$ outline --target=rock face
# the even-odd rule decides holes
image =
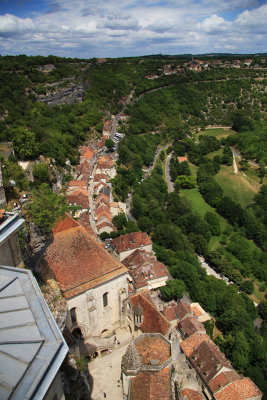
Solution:
[[[80,102],[82,101],[82,97],[85,90],[85,85],[82,83],[77,84],[71,83],[69,87],[57,90],[55,92],[47,94],[48,95],[38,95],[36,96],[36,100],[40,102],[44,102],[51,106],[59,105],[72,104],[76,102]]]

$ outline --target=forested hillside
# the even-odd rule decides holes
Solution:
[[[155,254],[167,266],[176,283],[164,294],[166,300],[177,298],[180,287],[186,288],[193,301],[199,301],[207,312],[211,313],[216,322],[216,329],[209,327],[210,333],[237,370],[251,377],[262,390],[267,394],[267,304],[266,300],[267,270],[267,191],[266,166],[267,162],[266,67],[256,59],[251,68],[217,67],[210,62],[207,68],[194,73],[190,68],[190,59],[172,59],[168,57],[111,59],[101,62],[95,60],[62,59],[57,57],[0,57],[0,142],[12,142],[15,153],[5,164],[4,180],[7,190],[9,179],[15,179],[20,189],[30,187],[16,160],[33,160],[41,155],[51,158],[57,167],[62,168],[68,158],[72,167],[78,162],[78,146],[94,139],[102,132],[103,122],[123,109],[128,118],[120,124],[119,130],[126,134],[118,146],[117,175],[112,181],[114,198],[125,201],[131,192],[131,211],[139,229],[151,233]],[[225,280],[208,276],[200,264],[197,256],[202,256]],[[165,164],[170,156],[170,171],[175,190],[168,192]],[[36,169],[36,182],[51,184],[47,171]],[[147,169],[153,162],[157,149],[161,152],[150,176]],[[38,192],[49,197],[51,206],[56,198],[44,188]],[[216,125],[228,128],[219,130],[205,129]],[[239,153],[235,158],[237,172],[233,168],[233,154]],[[59,98],[68,104],[53,104]],[[131,93],[133,99],[126,105],[126,99]],[[119,229],[113,236],[124,232]],[[61,198],[57,207],[62,208]],[[32,191],[36,198],[39,193]]]

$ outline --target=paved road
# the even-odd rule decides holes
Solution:
[[[217,279],[224,280],[228,286],[229,284],[229,282],[226,277],[222,277],[215,271],[210,267],[208,263],[207,264],[202,256],[198,256],[198,258],[201,264],[201,267],[205,269],[207,273],[207,275],[212,275],[216,277]]]
[[[172,153],[170,153],[167,158],[166,160],[165,167],[165,175],[168,188],[168,193],[170,193],[174,191],[174,185],[171,179],[170,174],[170,162],[172,155]]]
[[[233,156],[238,157],[241,161],[243,157],[242,156],[234,147],[231,147],[231,148],[233,155]],[[259,168],[259,164],[251,160],[248,160],[248,162],[249,164],[258,168]]]

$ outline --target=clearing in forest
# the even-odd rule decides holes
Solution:
[[[234,174],[233,166],[226,166],[222,165],[219,174],[215,175],[215,179],[222,189],[225,196],[229,196],[234,201],[244,207],[253,202],[255,194],[259,191],[260,186],[258,182],[250,180],[245,176],[245,174],[239,171],[238,174]]]

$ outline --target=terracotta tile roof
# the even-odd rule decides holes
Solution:
[[[166,342],[160,337],[145,336],[135,341],[135,346],[138,352],[141,357],[141,361],[143,365],[147,365],[153,360],[158,360],[158,366],[162,364],[170,358],[171,354],[171,349],[170,344]]]
[[[60,232],[68,230],[79,226],[78,222],[77,222],[66,213],[65,213],[64,217],[58,221],[56,226],[52,229],[53,234],[55,235]]]
[[[198,347],[202,342],[211,340],[209,336],[206,334],[195,333],[183,341],[181,343],[181,348],[187,357],[188,358],[192,356],[194,349]]]
[[[128,250],[129,249],[136,249],[143,245],[144,246],[152,244],[151,239],[150,235],[149,237],[145,232],[133,232],[135,233],[131,233],[123,235],[122,235],[112,240],[112,247],[115,248],[118,253],[120,253]]]
[[[103,180],[106,180],[106,182],[108,178],[107,177],[105,174],[95,174],[94,178],[94,182],[99,182]]]
[[[198,373],[202,378],[204,382],[208,384],[211,379],[224,367],[229,370],[234,370],[229,360],[227,360],[225,356],[219,349],[212,340],[207,341],[203,341],[198,347],[194,349],[192,355],[189,357],[190,361],[193,365]]]
[[[126,258],[124,259],[122,263],[129,268],[130,274],[134,281],[134,286],[137,288],[147,287],[149,281],[160,278],[165,277],[167,280],[169,276],[168,271],[165,265],[157,260],[156,257],[149,253],[144,250],[137,249]]]
[[[240,379],[240,375],[234,370],[232,371],[225,371],[220,373],[216,376],[209,382],[209,386],[212,392],[215,393],[232,382],[233,382]]]
[[[83,212],[80,216],[77,221],[80,225],[84,227],[90,235],[96,236],[95,232],[94,231],[90,225],[89,220],[89,216],[88,212]]]
[[[190,305],[190,307],[196,317],[200,316],[201,314],[202,316],[202,313],[199,309],[198,307]]]
[[[200,393],[194,390],[188,388],[184,388],[181,393],[183,397],[183,400],[205,400],[204,396]]]
[[[112,223],[108,222],[103,221],[105,222],[101,222],[97,224],[96,225],[98,230],[103,229],[101,228],[109,227],[113,229],[114,231],[115,229]]]
[[[262,395],[262,393],[258,387],[254,384],[250,378],[243,378],[241,379],[233,382],[219,391],[215,394],[214,393],[214,398],[217,400],[250,400]]]
[[[148,291],[145,291],[138,294],[131,296],[131,301],[133,305],[134,309],[140,304],[143,309],[144,314],[144,318],[143,322],[140,327],[141,330],[146,333],[160,333],[164,335],[167,333],[170,328],[170,324],[165,318],[157,309],[154,304],[152,299]]]
[[[111,161],[113,162],[113,160],[111,156],[107,155],[101,155],[98,159],[98,164],[103,164],[107,163]]]
[[[179,164],[180,163],[186,161],[188,161],[188,158],[186,157],[178,157]]]
[[[191,311],[190,304],[185,303],[181,301],[180,300],[177,304],[170,307],[165,307],[163,311],[164,316],[170,321],[176,320],[177,319],[182,320],[184,317],[189,316],[191,315]]]
[[[102,211],[106,211],[109,215],[110,212],[110,208],[107,205],[103,204],[99,205],[95,210],[95,212],[98,216]]]
[[[95,149],[91,147],[83,146],[80,150],[80,155],[82,156],[89,150],[93,152],[95,154],[96,154],[96,150]]]
[[[73,180],[69,181],[68,185],[69,189],[71,187],[82,186],[80,187],[84,186],[86,189],[87,185],[87,181],[85,180]]]
[[[193,316],[194,317],[187,317],[182,320],[178,323],[178,328],[182,334],[183,337],[186,338],[197,332],[201,332],[205,333],[206,331],[204,325]]]
[[[79,189],[78,189],[65,196],[66,200],[71,203],[73,204],[76,203],[76,204],[81,206],[84,208],[89,208],[88,190],[87,192],[87,190]]]
[[[146,372],[140,372],[136,377],[131,379],[130,384],[130,396],[131,400],[171,400],[170,378],[171,376],[169,368],[166,368],[156,373]]]
[[[86,159],[91,161],[93,158],[95,154],[94,153],[91,149],[88,149],[83,155],[82,157],[86,158]]]
[[[120,263],[101,247],[101,246],[83,227],[78,224],[72,228],[63,230],[64,222],[60,221],[60,229],[57,225],[53,231],[58,232],[54,236],[54,240],[50,246],[46,249],[44,256],[44,261],[53,273],[60,286],[64,296],[70,298],[91,288],[99,285],[116,277],[127,273],[128,269]],[[66,225],[71,225],[68,215]],[[74,220],[73,225],[76,225]]]
[[[97,215],[98,220],[99,222],[102,218],[106,217],[109,221],[112,221],[112,216],[111,218],[110,212],[108,212],[104,210],[102,211]]]

